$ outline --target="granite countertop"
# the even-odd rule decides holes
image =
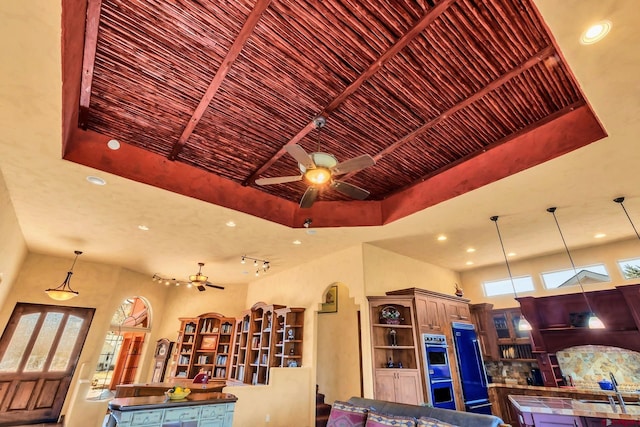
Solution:
[[[616,412],[608,402],[598,403],[591,403],[569,398],[510,395],[509,399],[518,410],[524,413],[550,414],[585,417],[612,419],[639,420],[640,414],[640,407],[637,401],[633,402],[627,402],[626,413],[621,413],[619,405],[616,402]]]
[[[145,409],[153,409],[171,407],[177,407],[236,402],[238,398],[233,394],[217,392],[211,392],[209,393],[202,393],[190,394],[186,399],[172,400],[164,396],[145,396],[117,398],[111,400],[108,405],[109,409],[121,411],[129,411]]]

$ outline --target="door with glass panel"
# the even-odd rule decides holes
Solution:
[[[17,422],[24,424],[40,422],[57,422],[74,372],[95,310],[91,308],[81,308],[21,303],[17,303],[0,340],[0,425],[11,425]]]

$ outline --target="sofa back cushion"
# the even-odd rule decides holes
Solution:
[[[416,426],[419,427],[457,427],[457,426],[434,418],[428,417],[420,417],[417,421]]]
[[[332,406],[328,422],[327,423],[327,427],[364,427],[367,419],[368,409],[364,407],[357,406],[347,402],[335,401]]]
[[[386,414],[379,413],[374,411],[369,411],[366,423],[366,427],[385,427],[389,426],[400,427],[416,427],[416,419],[412,417],[404,416],[397,416]]]

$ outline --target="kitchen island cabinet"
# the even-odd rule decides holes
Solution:
[[[497,416],[503,419],[505,423],[515,426],[519,425],[516,411],[508,396],[513,396],[525,398],[545,397],[554,398],[563,398],[572,399],[578,401],[594,401],[607,402],[608,396],[616,396],[612,391],[578,389],[521,385],[492,383],[488,385],[489,399],[492,404],[492,413]],[[637,403],[640,396],[636,393],[623,392],[622,394],[626,402],[632,402]],[[591,426],[588,422],[586,425]]]
[[[162,396],[155,396],[120,398],[113,399],[109,403],[110,419],[107,425],[121,427],[139,426],[154,427],[231,427],[233,422],[233,414],[237,397],[227,393],[212,392],[210,393],[199,393],[180,400],[170,400]]]
[[[510,401],[518,415],[518,422],[521,427],[585,427],[595,424],[606,425],[622,424],[626,426],[640,426],[640,406],[629,405],[624,413],[620,411],[619,406],[613,407],[608,402],[596,403],[567,398],[528,396],[509,396]]]

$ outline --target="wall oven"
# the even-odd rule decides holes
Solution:
[[[455,405],[454,396],[448,352],[448,348],[445,335],[435,334],[423,334],[422,338],[425,354],[425,365],[430,402],[432,406],[447,409],[455,409]]]

